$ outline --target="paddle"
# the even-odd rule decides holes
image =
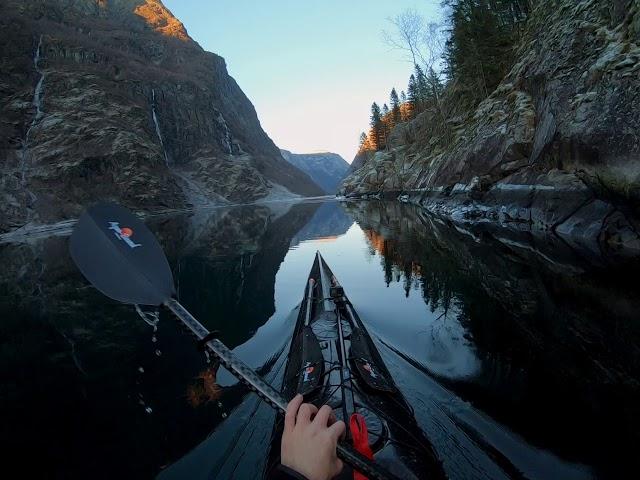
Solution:
[[[165,255],[155,237],[139,219],[126,209],[116,204],[99,204],[90,208],[82,215],[74,229],[70,241],[70,253],[76,265],[89,282],[106,296],[123,303],[149,305],[164,305],[186,325],[189,329],[230,372],[268,403],[282,412],[286,411],[287,401],[248,366],[240,360],[219,340],[211,337],[210,332],[191,315],[174,297],[175,291],[172,273]],[[397,478],[378,465],[369,460],[347,444],[338,444],[337,455],[345,462],[372,479],[384,480]]]

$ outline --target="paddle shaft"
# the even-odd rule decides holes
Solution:
[[[267,383],[248,366],[234,355],[219,339],[210,339],[206,345],[210,352],[214,354],[222,365],[269,404],[284,413],[287,407],[287,403],[280,393]],[[393,480],[398,478],[378,465],[372,462],[348,445],[337,444],[337,455],[345,462],[371,479],[382,480]],[[184,323],[198,339],[204,339],[210,332],[196,319],[176,300],[172,298],[165,302],[165,306]]]
[[[132,212],[116,204],[102,203],[88,208],[77,223],[71,236],[69,248],[71,256],[81,272],[97,289],[110,298],[128,304],[157,305],[164,304],[185,324],[198,339],[204,341],[209,351],[234,375],[267,402],[282,412],[286,411],[287,403],[284,398],[230,351],[223,343],[211,336],[209,331],[201,324],[172,296],[175,289],[171,270],[162,248],[153,234]],[[396,478],[347,445],[337,445],[337,454],[343,460],[372,479],[383,480]]]
[[[211,352],[217,357],[221,364],[237,377],[264,400],[276,408],[282,411],[286,410],[287,403],[282,396],[259,376],[249,367],[232,353],[222,342],[217,339],[211,339],[206,345]],[[172,298],[165,303],[165,304],[189,329],[197,338],[201,340],[205,338],[210,332],[196,319],[176,300]]]

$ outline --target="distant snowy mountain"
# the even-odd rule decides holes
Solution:
[[[329,194],[335,194],[341,182],[346,175],[350,165],[338,154],[327,152],[304,154],[297,154],[286,150],[280,149],[281,153],[284,159],[307,174],[313,181]]]

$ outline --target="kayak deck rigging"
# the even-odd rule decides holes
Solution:
[[[444,478],[444,473],[431,445],[417,424],[412,409],[396,386],[376,347],[341,286],[318,251],[306,285],[293,335],[282,387],[283,395],[288,401],[300,392],[306,401],[319,407],[325,404],[331,406],[337,419],[343,420],[347,426],[347,443],[352,441],[349,425],[353,414],[360,414],[365,419],[369,446],[376,460],[403,478]],[[274,437],[271,456],[275,457],[279,451],[279,439]],[[281,436],[281,418],[275,427],[275,436]],[[351,469],[347,467],[343,478],[351,478]]]

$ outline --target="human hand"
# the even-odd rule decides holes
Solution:
[[[319,410],[314,405],[303,403],[303,396],[299,394],[291,400],[286,409],[284,429],[282,437],[281,450],[281,464],[305,476],[310,480],[330,480],[341,472],[343,467],[343,462],[337,458],[336,449],[338,440],[345,432],[345,425],[343,421],[336,421],[331,407],[324,405]]]

